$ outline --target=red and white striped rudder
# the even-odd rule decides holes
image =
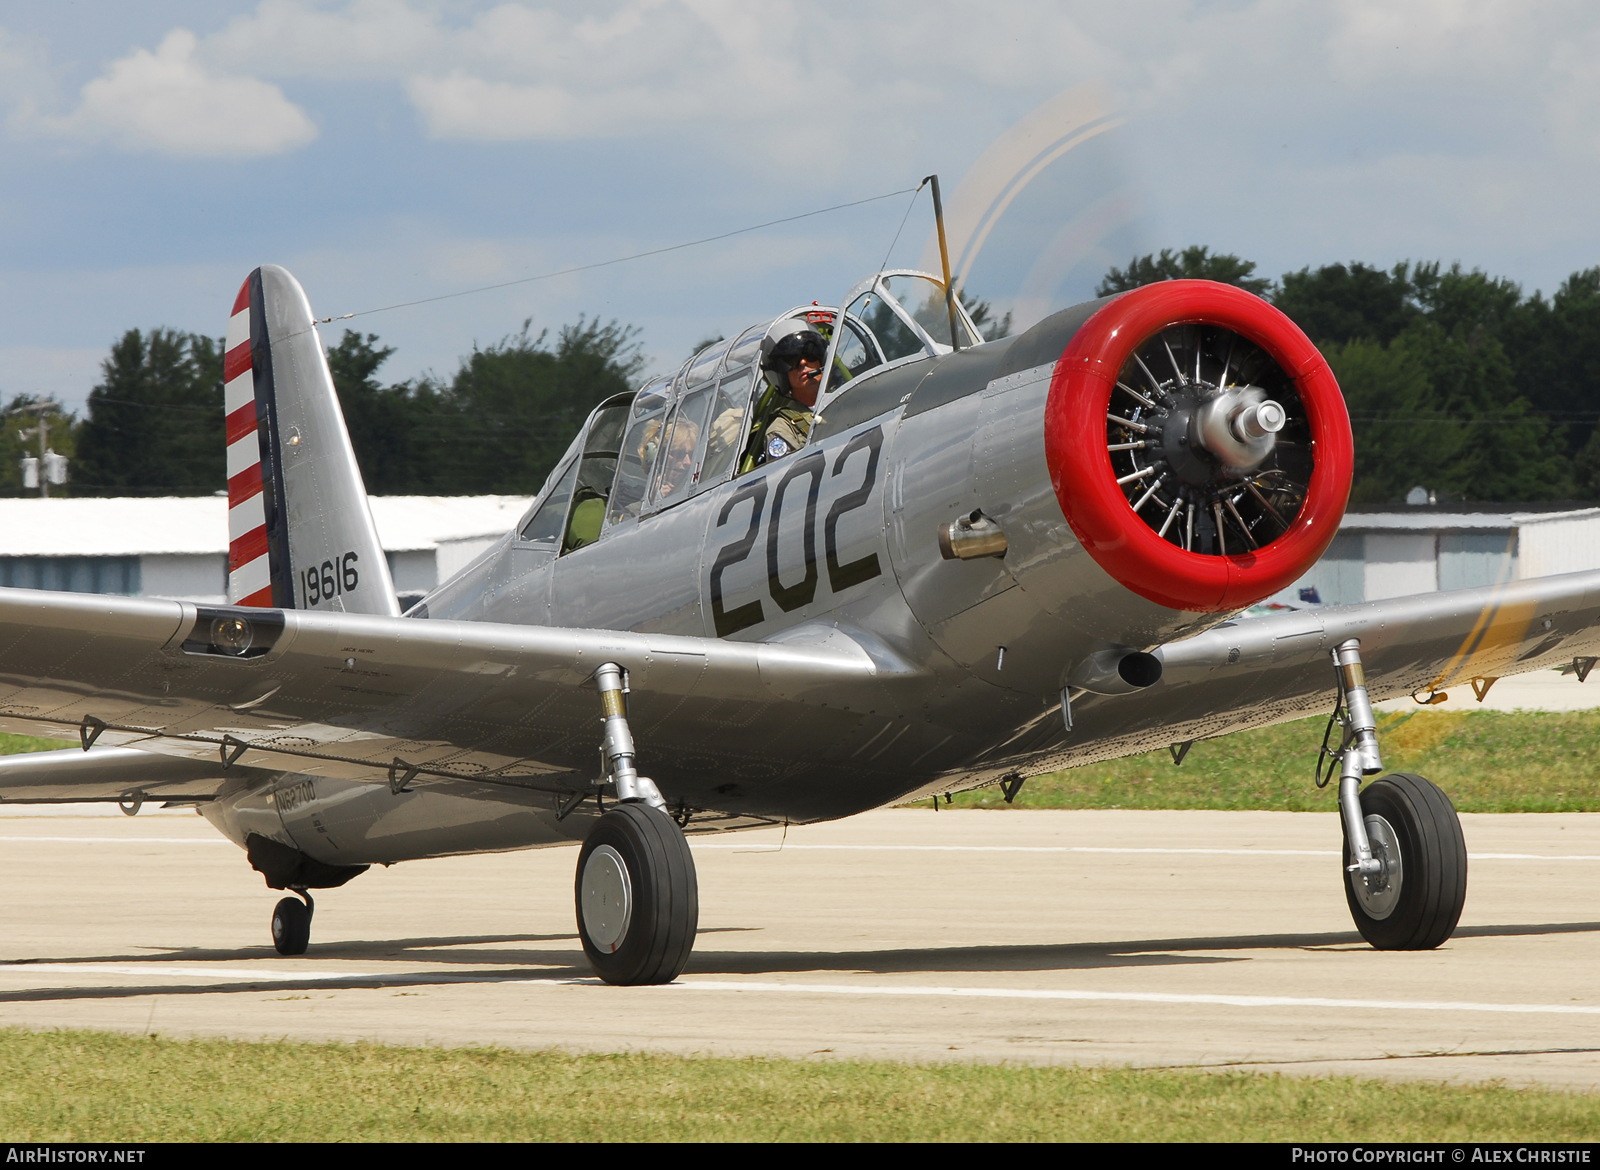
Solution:
[[[267,527],[263,495],[262,459],[251,347],[251,285],[259,280],[256,272],[241,285],[227,328],[224,363],[229,521],[228,599],[231,604],[268,607],[274,605],[268,550]]]

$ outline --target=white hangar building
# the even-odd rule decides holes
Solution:
[[[171,598],[216,604],[226,600],[228,501],[225,496],[202,497],[0,499],[0,586]],[[385,550],[397,593],[407,604],[459,570],[516,524],[532,501],[528,496],[434,497],[369,497],[379,539]]]
[[[1478,587],[1519,579],[1600,568],[1600,508],[1566,504],[1470,504],[1402,505],[1347,512],[1332,545],[1310,572],[1270,600],[1267,605],[1346,604],[1436,591]]]
[[[1456,505],[1393,506],[1349,512],[1330,548],[1309,573],[1264,604],[1268,607],[1353,603],[1445,589],[1467,588],[1527,577],[1600,568],[1600,507],[1561,505]],[[0,499],[0,587],[38,588],[223,602],[226,588],[227,499],[213,496],[168,498]],[[432,497],[372,497],[368,498],[397,590],[407,604],[454,574],[515,525],[532,501],[522,496]]]

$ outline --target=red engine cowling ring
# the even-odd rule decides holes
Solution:
[[[1046,407],[1045,446],[1053,487],[1068,524],[1091,556],[1123,586],[1158,604],[1185,611],[1220,612],[1248,607],[1294,582],[1316,562],[1336,535],[1348,498],[1353,470],[1353,444],[1345,401],[1325,358],[1291,320],[1264,300],[1233,286],[1198,280],[1173,280],[1150,285],[1123,294],[1098,311],[1075,333],[1055,367]],[[1304,501],[1286,532],[1250,552],[1220,555],[1192,552],[1168,542],[1135,516],[1120,488],[1105,444],[1106,418],[1117,376],[1136,349],[1166,328],[1193,323],[1230,329],[1260,347],[1291,378],[1303,404],[1311,436],[1314,462]]]

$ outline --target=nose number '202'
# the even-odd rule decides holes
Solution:
[[[813,601],[819,578],[816,556],[816,511],[828,457],[821,451],[811,451],[777,465],[784,472],[771,490],[772,500],[767,530],[767,583],[771,599],[786,613]],[[828,510],[822,529],[830,588],[836,593],[881,575],[881,565],[875,552],[842,565],[838,559],[837,524],[844,515],[866,505],[875,483],[883,439],[882,427],[874,426],[854,436],[835,457],[830,475],[838,476],[856,453],[866,451],[865,472],[860,486],[836,499]],[[759,597],[730,611],[724,608],[722,579],[725,570],[746,560],[755,546],[769,489],[766,475],[731,494],[717,516],[716,527],[722,528],[737,505],[749,500],[751,509],[747,532],[717,552],[708,584],[715,634],[721,638],[764,621],[766,615]],[[802,487],[804,491],[803,578],[787,586],[780,577],[779,540],[784,504],[792,498],[791,508],[797,505]]]

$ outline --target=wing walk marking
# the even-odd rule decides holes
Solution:
[[[1198,1004],[1242,1007],[1306,1007],[1352,1009],[1491,1013],[1600,1015],[1600,1006],[1550,1004],[1344,999],[1313,997],[1257,996],[1193,993],[1111,992],[1058,989],[859,985],[717,981],[690,979],[660,986],[665,989],[774,992],[792,994],[946,997],[1148,1003],[1181,1005]],[[592,983],[598,981],[569,979],[568,983]]]

